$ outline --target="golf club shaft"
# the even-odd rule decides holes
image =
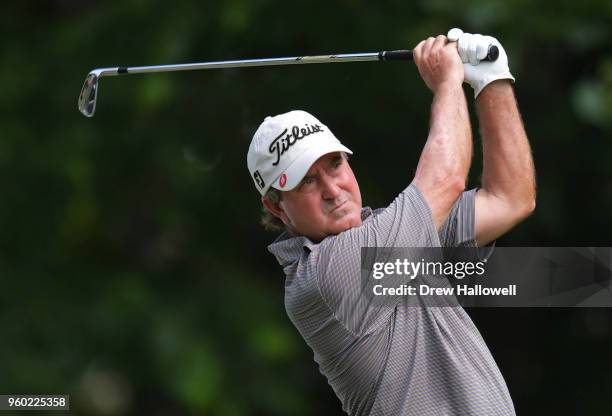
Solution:
[[[412,60],[412,51],[408,50],[397,50],[395,51],[385,51],[369,53],[342,54],[332,55],[302,56],[275,58],[253,59],[208,62],[181,64],[148,66],[128,67],[106,68],[101,71],[101,76],[109,76],[125,74],[133,74],[165,72],[212,69],[247,67],[276,66],[287,65],[344,62],[384,61],[395,60]]]

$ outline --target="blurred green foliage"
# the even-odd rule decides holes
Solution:
[[[311,354],[283,312],[283,273],[264,247],[274,238],[258,225],[259,202],[246,168],[246,153],[252,133],[265,116],[300,108],[316,114],[356,153],[352,160],[367,205],[384,206],[410,182],[427,132],[430,95],[412,64],[355,64],[245,69],[106,78],[102,80],[96,117],[87,120],[76,111],[76,99],[84,77],[91,68],[410,48],[422,39],[455,28],[497,36],[508,51],[522,113],[531,140],[538,173],[538,209],[532,217],[499,241],[500,245],[611,246],[612,214],[612,3],[605,0],[539,2],[471,0],[460,4],[449,0],[366,2],[357,0],[277,2],[272,1],[176,2],[129,0],[118,2],[58,0],[43,2],[5,2],[0,5],[3,40],[0,52],[0,269],[3,287],[0,296],[0,393],[71,393],[74,414],[93,415],[154,414],[275,415],[341,414],[340,405],[313,362]],[[520,414],[609,414],[612,312],[604,310],[472,310],[472,315],[499,363]],[[481,166],[476,156],[470,185],[477,186]]]

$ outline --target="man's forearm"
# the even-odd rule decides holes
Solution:
[[[482,187],[493,196],[499,198],[507,200],[517,207],[530,213],[535,205],[535,170],[530,147],[520,115],[512,87],[509,81],[501,80],[488,85],[477,98],[476,103],[483,143],[483,164]]]
[[[415,183],[421,190],[427,189],[428,202],[432,208],[437,226],[442,224],[452,205],[460,194],[464,187],[471,160],[472,144],[471,130],[466,100],[461,85],[451,84],[439,88],[434,95],[431,112],[431,123],[428,138],[421,155],[415,177]]]
[[[472,142],[469,115],[465,96],[462,86],[452,86],[442,88],[434,96],[431,109],[431,119],[428,140],[442,137],[448,139],[448,155],[452,155],[458,157],[457,162],[460,170],[467,174],[471,157]]]

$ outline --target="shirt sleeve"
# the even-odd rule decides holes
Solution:
[[[467,191],[463,192],[452,208],[446,220],[438,232],[439,236],[440,242],[443,247],[475,246],[474,224],[475,218],[475,197],[477,189],[472,189]]]
[[[468,250],[459,252],[464,258],[474,260],[481,260],[488,259],[491,255],[495,245],[495,241],[484,247],[479,247],[476,241],[475,232],[475,200],[478,188],[476,188],[463,192],[452,208],[445,222],[438,232],[441,245],[448,248],[456,247],[467,248],[474,248],[474,250]],[[448,251],[446,257],[450,260],[455,260],[456,253],[451,256]]]

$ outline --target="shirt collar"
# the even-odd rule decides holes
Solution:
[[[280,265],[284,267],[288,264],[299,260],[304,253],[309,253],[315,249],[321,242],[317,243],[304,236],[292,236],[287,231],[283,231],[268,247],[268,251],[275,256]],[[370,207],[363,207],[361,211],[361,218],[364,223],[370,219],[373,212]],[[335,237],[333,236],[327,236],[326,238]]]

